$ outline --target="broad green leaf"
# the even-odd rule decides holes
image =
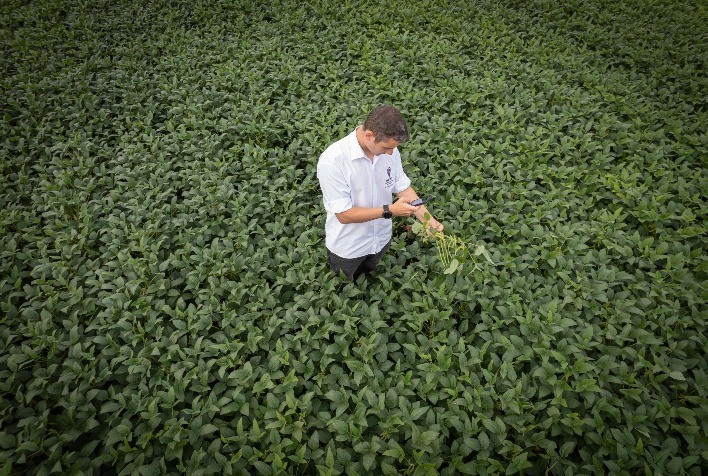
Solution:
[[[450,263],[450,265],[445,269],[444,273],[447,274],[451,274],[455,272],[459,266],[460,264],[459,259],[458,261],[455,257]]]
[[[202,425],[199,431],[199,434],[203,436],[209,434],[213,433],[218,431],[218,429],[215,425],[211,424],[204,424],[206,425]]]
[[[684,374],[678,371],[673,371],[669,373],[669,375],[670,377],[676,380],[683,381],[685,380]]]

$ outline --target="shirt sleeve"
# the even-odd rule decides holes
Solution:
[[[393,155],[395,166],[395,173],[396,181],[392,190],[392,192],[396,194],[401,192],[411,186],[411,181],[408,177],[403,170],[401,158],[400,153],[396,147]]]
[[[353,207],[351,196],[351,191],[349,185],[346,180],[341,165],[336,161],[330,161],[324,162],[320,160],[317,166],[317,175],[323,195],[323,201],[325,209],[328,213],[341,213],[348,210]]]

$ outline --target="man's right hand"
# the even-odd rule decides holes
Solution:
[[[405,199],[400,199],[396,201],[396,202],[389,206],[389,210],[393,213],[394,216],[399,216],[406,217],[410,216],[416,212],[420,207],[410,205],[411,200]]]

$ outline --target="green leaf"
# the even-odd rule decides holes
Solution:
[[[493,265],[494,265],[494,263],[488,251],[484,245],[478,245],[475,250],[474,253],[475,256],[483,255],[488,262]]]
[[[439,433],[436,431],[426,431],[422,433],[421,432],[420,440],[423,445],[429,445],[438,439]]]
[[[1,448],[6,450],[12,448],[16,445],[16,437],[10,433],[4,432],[0,432],[0,448]]]
[[[254,384],[253,388],[253,392],[257,394],[267,389],[271,389],[275,387],[275,383],[271,379],[269,374],[264,374],[258,382]]]
[[[273,470],[272,470],[271,466],[261,461],[254,461],[253,464],[258,472],[258,474],[265,476],[269,476],[273,474]]]
[[[531,463],[527,461],[528,454],[525,452],[514,457],[508,466],[506,470],[506,474],[509,475],[521,473],[526,469],[532,467]]]
[[[392,465],[384,461],[381,462],[381,467],[382,473],[386,476],[397,476],[399,473],[397,469]]]
[[[312,434],[308,440],[307,446],[312,450],[314,450],[319,447],[319,434],[317,430],[315,430]]]
[[[484,426],[489,432],[493,434],[497,434],[501,433],[501,430],[498,425],[497,422],[489,418],[484,417],[483,416],[481,421]]]
[[[396,442],[390,442],[395,446],[392,448],[390,448],[383,453],[383,455],[395,458],[400,462],[405,458],[406,454],[402,447]]]
[[[678,371],[673,371],[669,373],[669,375],[670,377],[676,380],[683,381],[685,381],[685,377],[684,377],[683,373],[682,373]]]
[[[372,469],[376,467],[376,458],[375,454],[374,454],[368,453],[370,454],[365,454],[362,459],[362,463],[364,467],[367,471],[371,471]]]
[[[566,458],[571,452],[575,446],[575,442],[571,441],[563,444],[560,449],[559,453],[561,457]]]
[[[455,258],[453,258],[446,270],[445,268],[444,274],[451,274],[455,272],[458,268],[460,264],[459,260]]]
[[[106,440],[106,447],[120,442],[130,434],[130,428],[125,424],[122,423],[111,429]]]
[[[485,432],[480,432],[478,436],[478,440],[480,445],[480,448],[484,451],[488,450],[490,447],[490,442],[489,438]]]
[[[422,406],[424,407],[417,408],[412,410],[410,415],[411,421],[415,421],[419,419],[421,417],[427,412],[428,408],[427,406]]]
[[[334,456],[332,452],[332,447],[328,445],[327,449],[325,463],[329,469],[334,467]]]
[[[219,430],[215,425],[211,424],[204,424],[206,425],[202,425],[199,431],[199,435],[203,436],[219,431]]]
[[[597,385],[595,379],[590,378],[588,379],[584,379],[579,382],[576,388],[576,392],[590,392],[588,391],[600,392],[601,388]]]

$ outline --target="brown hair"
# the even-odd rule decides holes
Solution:
[[[405,121],[400,111],[395,107],[386,105],[382,105],[373,109],[367,117],[363,125],[364,129],[372,131],[376,142],[386,141],[392,139],[400,143],[407,141],[409,139],[409,135]]]

